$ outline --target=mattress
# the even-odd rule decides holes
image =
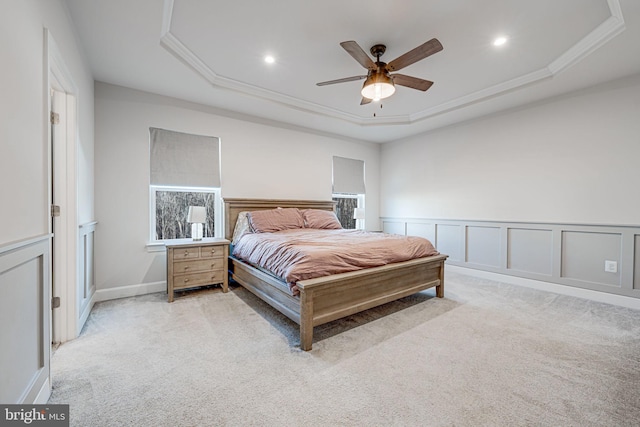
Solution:
[[[265,233],[251,233],[243,235],[234,245],[233,256],[241,260],[266,270],[287,283],[292,294],[296,295],[298,291],[296,284],[298,281],[375,267],[439,254],[429,240],[419,237],[340,229],[336,230],[297,228]]]

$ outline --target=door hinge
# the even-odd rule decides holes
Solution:
[[[60,116],[59,113],[58,113],[51,111],[50,116],[50,120],[51,124],[59,124],[60,120]]]
[[[61,303],[60,302],[60,297],[53,297],[51,301],[51,307],[52,309],[59,308]]]
[[[52,217],[56,217],[60,216],[60,206],[58,205],[51,205],[51,215]]]

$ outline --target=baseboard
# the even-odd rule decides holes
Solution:
[[[640,298],[635,298],[595,291],[586,289],[534,280],[480,270],[457,266],[447,265],[445,270],[476,277],[498,281],[519,286],[523,286],[539,290],[591,300],[615,305],[633,309],[640,310]]]
[[[51,379],[47,378],[37,395],[33,404],[46,404],[48,401],[50,397],[51,393],[51,385],[50,380]]]
[[[103,289],[96,290],[95,295],[95,302],[117,299],[122,298],[166,291],[166,281],[159,281],[161,282],[156,282],[125,286]]]
[[[79,336],[85,323],[89,316],[96,301],[97,296],[96,295],[97,291],[94,291],[91,297],[89,303],[85,307],[84,311],[80,315],[78,320],[77,325],[76,337]]]

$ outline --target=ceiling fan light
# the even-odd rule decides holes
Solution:
[[[361,93],[363,97],[377,101],[391,96],[395,91],[395,87],[391,78],[382,74],[376,74],[367,78],[364,84]]]

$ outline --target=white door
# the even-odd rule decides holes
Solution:
[[[53,234],[51,259],[52,271],[51,279],[52,310],[51,314],[52,324],[52,341],[54,345],[63,341],[65,322],[65,316],[61,315],[61,310],[59,302],[63,297],[66,280],[64,261],[66,257],[65,236],[66,236],[65,223],[61,215],[63,202],[60,197],[64,192],[66,163],[65,159],[66,131],[66,94],[52,87],[51,92],[51,130],[50,134],[51,154],[51,200],[52,206],[51,229]],[[57,82],[52,78],[53,85],[57,86]]]
[[[78,298],[78,260],[80,256],[78,249],[78,225],[77,139],[77,96],[78,90],[54,40],[50,32],[45,29],[49,76],[49,88],[52,108],[58,115],[58,123],[51,126],[51,168],[52,204],[60,206],[60,216],[53,218],[52,231],[54,235],[52,247],[53,254],[52,271],[52,284],[53,297],[60,297],[60,307],[52,310],[53,327],[52,342],[64,342],[75,338],[79,334]]]

